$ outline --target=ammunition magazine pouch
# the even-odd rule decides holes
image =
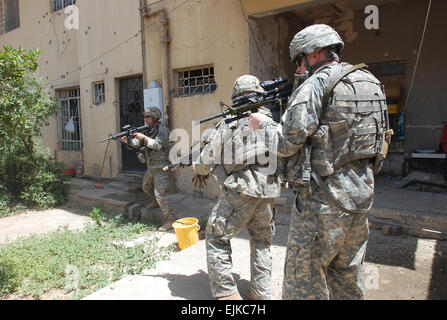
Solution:
[[[382,168],[385,160],[387,156],[389,145],[391,142],[391,138],[394,134],[394,131],[391,129],[385,130],[382,136],[383,141],[382,145],[375,158],[373,171],[374,169],[374,174],[378,174]]]
[[[364,214],[368,213],[368,210],[352,210],[348,209],[341,204],[338,200],[333,197],[329,189],[319,175],[314,171],[312,171],[312,177],[323,192],[333,205],[334,205],[339,209],[344,212],[350,214]]]

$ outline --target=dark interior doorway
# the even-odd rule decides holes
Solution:
[[[120,79],[119,82],[120,110],[120,125],[122,129],[125,125],[139,126],[144,125],[143,110],[144,110],[143,81],[142,77],[136,77],[134,78]],[[135,151],[129,149],[122,143],[122,156],[123,172],[140,172],[146,170],[146,165],[137,161]]]

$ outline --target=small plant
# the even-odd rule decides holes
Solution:
[[[103,222],[106,220],[106,215],[103,213],[102,213],[100,208],[94,207],[93,207],[91,212],[89,214],[90,217],[94,220],[98,227],[101,227]]]

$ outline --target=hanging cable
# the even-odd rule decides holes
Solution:
[[[146,30],[151,27],[159,21],[159,19],[157,19],[157,20],[150,24],[146,26],[143,30],[139,31],[138,31],[133,35],[132,36],[116,45],[102,54],[91,60],[85,64],[69,72],[67,72],[65,76],[67,76],[81,70],[87,66],[91,64],[110,53],[111,52],[117,49],[131,40],[138,37],[139,33],[140,33]],[[181,7],[191,0],[185,0],[166,14],[168,16]],[[59,79],[55,79],[51,81],[49,81],[48,85],[53,85],[57,82],[61,80]],[[160,1],[149,4],[149,6],[159,2],[163,2],[161,0]]]
[[[415,76],[417,69],[421,53],[421,51],[423,43],[425,36],[429,16],[431,8],[432,0],[429,0],[429,3],[426,16],[423,32],[420,44],[416,61],[409,89],[404,107],[402,113],[405,113],[407,106],[411,93]]]

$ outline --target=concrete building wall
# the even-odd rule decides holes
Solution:
[[[182,144],[190,145],[194,132],[214,127],[218,120],[211,121],[198,129],[193,127],[192,122],[220,112],[219,101],[229,104],[233,82],[240,75],[251,73],[264,80],[279,76],[287,76],[292,80],[295,67],[288,59],[288,46],[295,33],[301,28],[316,22],[331,24],[340,32],[346,43],[343,59],[352,63],[364,62],[370,63],[406,60],[407,68],[404,92],[408,88],[416,59],[428,2],[416,0],[386,1],[376,0],[372,1],[282,0],[273,1],[265,0],[148,1],[148,13],[144,20],[146,60],[145,80],[148,86],[153,80],[163,84],[160,9],[164,9],[167,15],[169,39],[167,54],[167,90],[170,100],[169,112],[171,129],[183,129],[190,136]],[[40,64],[54,92],[62,88],[80,87],[81,96],[84,152],[64,151],[60,149],[60,121],[54,119],[44,131],[43,140],[59,160],[73,166],[84,160],[85,174],[99,175],[107,143],[98,144],[97,140],[119,130],[119,79],[143,74],[141,47],[139,0],[78,0],[76,5],[79,9],[79,30],[67,30],[64,25],[67,16],[64,11],[52,12],[48,0],[21,0],[20,5],[20,28],[0,36],[0,44],[21,45],[26,48],[37,47],[42,49]],[[446,22],[443,17],[447,4],[444,0],[433,0],[432,9],[416,76],[406,112],[406,129],[405,150],[436,148],[442,121],[447,120],[445,81],[441,71],[446,69],[446,63],[442,56],[444,49],[443,32]],[[177,70],[204,66],[213,66],[217,88],[213,93],[181,97],[177,93]],[[120,145],[111,141],[102,176],[116,176],[122,167]],[[380,8],[380,30],[365,30],[364,6],[376,3]],[[186,168],[175,173],[177,190],[193,192],[191,183],[192,169]],[[106,102],[97,106],[93,103],[93,82],[105,81]],[[204,193],[208,196],[217,197],[220,192],[216,184]]]
[[[79,11],[79,29],[67,29],[64,24],[70,13],[65,13],[64,9],[54,12],[51,7],[51,2],[47,0],[21,0],[20,5],[20,27],[12,31],[0,36],[0,45],[21,46],[26,49],[40,48],[42,52],[39,61],[41,70],[47,79],[54,95],[58,90],[79,86],[81,94],[81,112],[83,147],[82,152],[61,150],[60,138],[61,126],[58,118],[53,119],[48,127],[44,128],[43,137],[44,144],[50,149],[50,153],[56,155],[58,161],[65,163],[69,167],[77,167],[83,158],[86,175],[98,175],[106,147],[106,143],[99,145],[96,141],[119,130],[118,78],[142,74],[142,66],[139,5],[139,0],[97,0],[93,1],[79,0],[75,4]],[[106,161],[103,175],[116,176],[119,170],[120,156],[118,144],[113,142],[109,146],[108,155],[112,161]],[[97,106],[93,104],[92,83],[98,81],[105,81],[106,102]],[[113,168],[108,168],[110,162]]]
[[[250,32],[248,26],[249,15],[285,7],[308,1],[263,1],[230,0],[224,1],[218,0],[179,2],[173,1],[165,1],[152,6],[148,3],[150,7],[149,14],[145,21],[147,61],[147,82],[157,81],[162,84],[160,32],[159,16],[158,12],[162,7],[168,15],[170,41],[168,58],[169,62],[169,81],[171,101],[170,115],[171,119],[171,128],[180,128],[185,130],[191,139],[186,145],[192,144],[193,131],[212,128],[218,123],[219,119],[206,123],[199,129],[193,129],[192,122],[221,112],[219,105],[220,100],[230,105],[230,97],[233,84],[237,77],[250,72],[260,76],[264,75],[261,67],[255,72],[251,71],[252,48],[249,40]],[[177,82],[175,77],[178,69],[213,65],[217,87],[216,91],[210,94],[180,97],[176,95]],[[175,177],[177,190],[193,192],[191,180],[193,174],[190,168],[176,171]],[[210,187],[205,192],[206,196],[217,197],[220,192],[216,184],[211,183]],[[270,35],[272,42],[277,35],[273,31]],[[282,59],[277,58],[278,63],[282,65]],[[275,70],[272,65],[269,71]]]
[[[162,83],[160,34],[159,15],[155,13],[163,7],[168,16],[170,42],[169,47],[169,78],[171,102],[170,116],[171,120],[171,128],[184,129],[188,134],[190,141],[182,141],[190,146],[193,129],[192,125],[193,121],[207,117],[220,112],[219,101],[229,103],[233,83],[238,76],[248,73],[248,33],[241,6],[238,0],[221,1],[217,0],[208,1],[190,1],[182,5],[175,1],[167,1],[151,7],[150,16],[145,19],[147,60],[147,79],[148,83],[155,81]],[[213,93],[179,97],[176,93],[177,84],[176,77],[177,70],[187,68],[199,67],[213,65],[217,89]],[[191,180],[192,176],[192,170],[188,168],[175,172],[177,190],[192,192]],[[216,185],[212,184],[205,194],[216,197],[220,192]],[[218,119],[202,125],[202,130],[213,127],[220,120]]]

